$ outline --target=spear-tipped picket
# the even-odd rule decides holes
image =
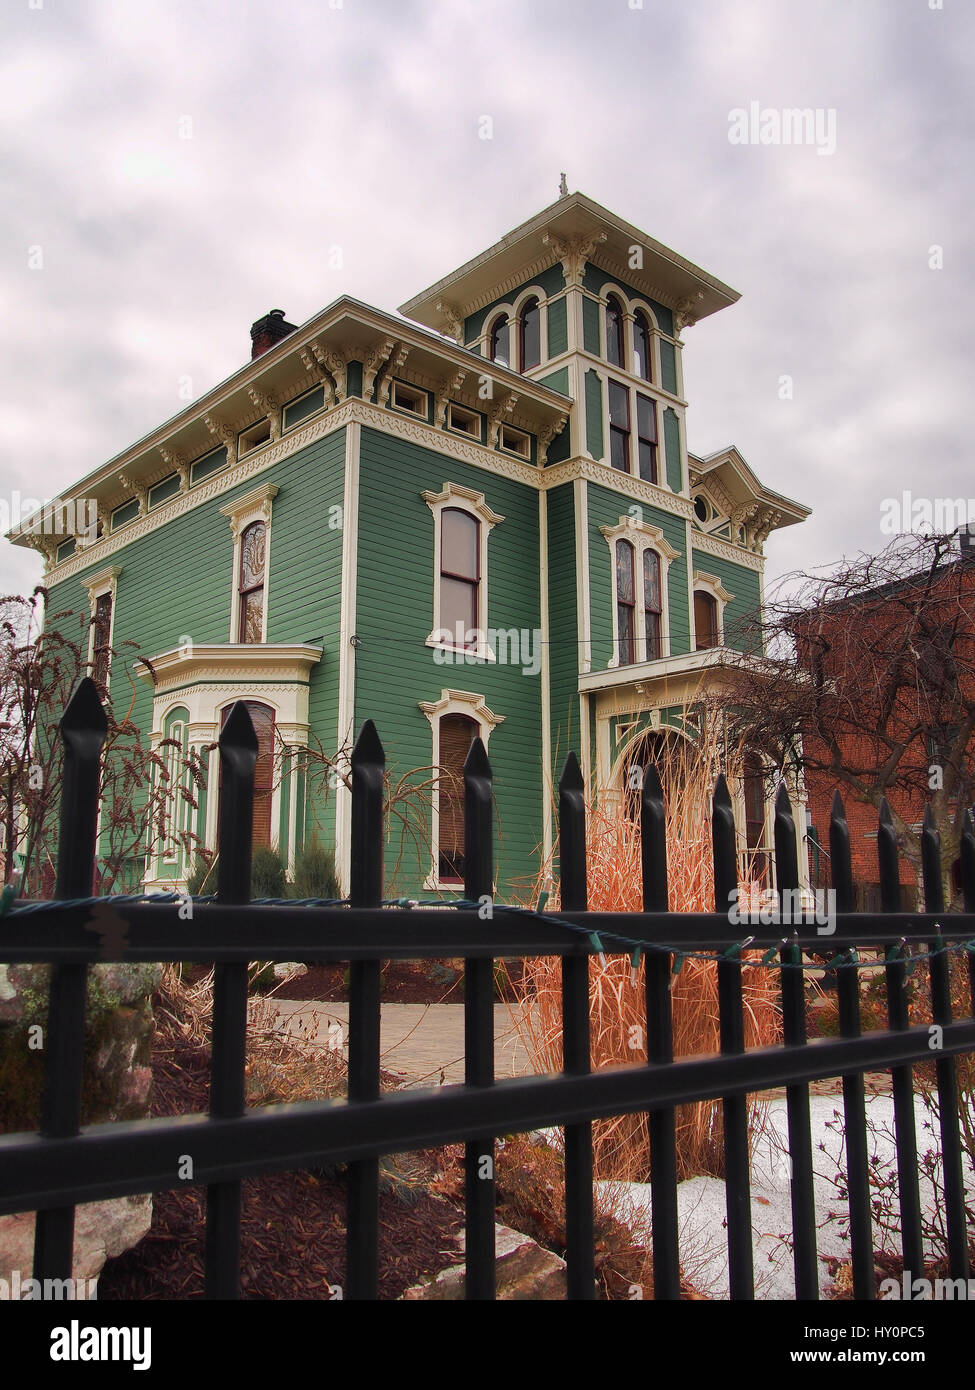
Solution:
[[[749,1300],[754,1298],[754,1278],[751,1221],[749,1134],[747,1096],[725,1096],[722,1101],[724,1130],[730,1297],[737,1300]],[[728,918],[738,891],[737,853],[733,804],[724,773],[717,777],[712,800],[712,834],[715,910]],[[720,1042],[722,1055],[734,1055],[744,1051],[744,1033],[741,966],[739,961],[724,957],[717,962]]]
[[[259,743],[246,702],[236,701],[225,720],[218,743],[221,770],[218,823],[219,850],[217,896],[221,903],[235,905],[248,902],[250,895],[254,786]],[[245,1086],[247,1000],[247,961],[218,963],[214,971],[210,1099],[211,1117],[232,1120],[243,1115],[246,1103]],[[205,1256],[207,1299],[239,1299],[241,1187],[239,1179],[207,1185]]]
[[[942,1150],[945,1222],[948,1236],[949,1271],[952,1278],[967,1280],[969,1271],[962,1147],[959,1124],[956,1061],[954,1056],[936,1055],[936,1074]],[[943,914],[945,909],[940,837],[930,803],[923,816],[921,839],[922,865],[925,911],[931,914]],[[928,941],[932,1015],[935,1025],[946,1026],[952,1021],[950,958],[941,940]]]
[[[913,1070],[909,1064],[891,1067],[900,1207],[902,1251],[905,1272],[917,1278],[924,1270],[914,1101]],[[898,912],[900,908],[899,857],[895,827],[887,798],[882,798],[878,821],[878,858],[882,911]],[[907,967],[902,948],[895,947],[889,954],[885,972],[887,991],[888,1023],[891,1030],[902,1031],[910,1027],[907,987]]]
[[[465,1143],[466,1299],[471,1300],[492,1300],[495,1295],[495,1216],[494,1143],[490,1138]],[[465,898],[479,902],[493,897],[493,775],[483,742],[478,736],[473,740],[464,765],[465,842],[464,847]],[[489,958],[472,958],[465,961],[465,1083],[472,1086],[491,1086],[494,1079],[494,962]]]
[[[654,1284],[655,1300],[677,1300],[680,1296],[680,1281],[677,1182],[676,1125],[674,1106],[650,1111],[648,1121],[650,1149]],[[651,764],[643,773],[640,804],[643,907],[647,912],[666,912],[669,908],[667,874],[666,815],[662,784],[657,768]],[[645,980],[648,1066],[673,1062],[672,999],[670,990],[671,954],[652,950],[645,959]]]
[[[379,907],[382,899],[383,867],[383,825],[385,753],[373,720],[365,721],[351,755],[352,784],[350,901],[354,908]],[[349,1164],[347,1197],[346,1298],[373,1301],[378,1297],[378,1219],[379,1167],[377,1158],[368,1158]],[[348,1096],[350,1101],[374,1101],[379,1097],[380,1019],[380,964],[379,960],[351,961],[349,972],[349,1047]]]
[[[55,895],[58,899],[87,898],[92,894],[95,858],[101,753],[109,725],[95,682],[86,676],[78,682],[63,713],[59,726],[63,757],[59,844]],[[83,1036],[88,968],[83,964],[56,965],[51,974],[45,1044],[45,1068],[41,1110],[41,1134],[50,1139],[76,1136],[80,1122],[84,1050],[78,1043]],[[37,1280],[70,1278],[72,1273],[74,1208],[67,1207],[40,1211],[36,1217],[33,1272]]]
[[[846,1074],[842,1080],[849,1201],[852,1268],[855,1299],[869,1301],[875,1298],[875,1285],[864,1086],[861,1072]],[[837,912],[852,912],[855,908],[855,892],[852,875],[850,832],[843,801],[838,790],[833,795],[829,833],[832,884]],[[843,1038],[855,1038],[861,1035],[859,971],[850,967],[836,972],[840,1033]]]
[[[593,1213],[593,1160],[591,1123],[585,1122],[565,1126],[567,1269],[567,1292],[570,1299],[588,1300],[594,1298]],[[588,909],[585,781],[576,753],[570,750],[564,762],[559,782],[559,852],[561,909],[578,913]],[[589,969],[589,952],[581,946],[577,954],[562,957],[563,1070],[571,1075],[584,1075],[591,1070]]]

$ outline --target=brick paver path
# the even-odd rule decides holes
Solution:
[[[418,1086],[435,1086],[445,1083],[464,1082],[464,1010],[462,1005],[384,1003],[381,1007],[381,1066]],[[280,1000],[275,1002],[280,1029],[326,1046],[341,1043],[347,1057],[348,1027],[348,1003]],[[494,1006],[495,1072],[498,1079],[532,1072],[527,1053],[512,1016],[515,1005],[498,1004]]]

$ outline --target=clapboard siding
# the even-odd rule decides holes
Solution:
[[[573,748],[578,754],[579,718],[578,681],[580,640],[578,632],[575,523],[572,482],[549,491],[547,503],[548,515],[550,679],[551,740],[554,778],[557,778],[567,752]]]
[[[490,734],[489,754],[495,776],[499,821],[495,866],[499,885],[527,875],[541,837],[541,740],[539,675],[523,674],[519,666],[478,661],[440,665],[425,641],[433,629],[434,519],[420,491],[440,492],[448,481],[483,492],[488,505],[506,519],[491,530],[488,542],[488,627],[539,630],[538,497],[533,488],[427,451],[419,446],[364,427],[361,434],[356,632],[361,642],[356,654],[356,728],[367,718],[375,720],[394,780],[432,765],[431,726],[417,702],[438,700],[444,688],[480,693],[493,713],[505,718]],[[408,892],[420,888],[430,859],[417,872],[406,853],[393,886]],[[392,876],[403,845],[395,830],[388,847],[387,874]],[[423,828],[427,834],[430,820],[424,811]]]

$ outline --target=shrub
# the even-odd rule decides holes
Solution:
[[[261,847],[254,851],[252,859],[251,880],[251,898],[283,898],[286,894],[285,866],[277,850],[266,847]]]
[[[187,881],[187,894],[193,896],[216,891],[216,872],[211,872],[215,867],[215,860],[209,860],[202,854],[197,852],[192,870]]]
[[[321,844],[315,833],[307,840],[297,860],[292,895],[299,899],[313,898],[328,899],[339,899],[341,895],[335,867],[334,852]]]

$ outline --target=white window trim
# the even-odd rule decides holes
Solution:
[[[659,348],[659,340],[662,335],[656,316],[648,302],[639,295],[630,296],[615,282],[605,280],[598,292],[600,357],[610,369],[622,372],[634,382],[642,382],[644,386],[659,389],[661,381],[661,366]],[[624,310],[623,341],[624,365],[620,368],[608,362],[605,312],[609,296],[615,297]],[[636,311],[644,312],[650,331],[651,372],[653,380],[649,382],[632,369],[635,362],[633,328]]]
[[[106,594],[111,594],[112,603],[108,639],[108,647],[112,647],[117,604],[117,579],[121,572],[121,566],[111,566],[89,577],[86,583],[89,597],[90,619],[95,619],[98,598]],[[87,660],[90,675],[93,671],[94,661],[95,629],[93,623],[89,628]],[[106,686],[110,678],[112,658],[109,652],[106,674]]]
[[[478,726],[479,735],[486,750],[491,732],[505,717],[494,713],[486,705],[484,696],[479,693],[443,688],[439,700],[431,702],[417,702],[431,725],[432,745],[432,766],[438,770],[440,765],[440,720],[445,716],[456,714],[472,719]],[[433,856],[430,870],[424,882],[424,889],[454,892],[462,891],[462,885],[439,879],[439,777],[432,800],[431,841]]]
[[[179,702],[167,712],[158,735],[153,736],[154,751],[158,751],[158,746],[165,739],[174,739],[179,729],[180,751],[169,745],[160,755],[164,758],[170,778],[169,805],[166,814],[165,831],[152,856],[161,865],[171,866],[179,865],[179,877],[185,876],[187,870],[186,857],[179,836],[186,828],[188,805],[185,798],[180,794],[186,779],[174,780],[173,773],[179,773],[182,760],[189,753],[189,712],[183,702]],[[175,719],[167,731],[167,726],[173,715],[182,713],[183,717]]]
[[[485,320],[480,338],[476,340],[480,348],[480,354],[486,361],[491,362],[490,351],[491,329],[501,315],[506,315],[509,323],[510,360],[507,369],[524,375],[524,369],[521,362],[520,333],[523,307],[530,298],[538,299],[540,319],[540,360],[536,367],[530,367],[528,371],[535,371],[546,365],[549,360],[547,324],[548,320],[547,309],[549,297],[541,285],[533,284],[524,287],[513,301],[494,306]]]
[[[618,624],[616,566],[616,542],[622,539],[633,543],[635,551],[635,600],[634,667],[647,662],[644,598],[643,555],[647,549],[656,552],[660,560],[661,592],[661,657],[652,659],[666,659],[670,656],[669,595],[668,574],[670,563],[681,554],[669,544],[661,529],[649,523],[639,522],[633,517],[622,517],[615,527],[602,526],[600,530],[608,544],[610,556],[610,581],[612,612],[612,635],[613,653],[607,665],[608,669],[627,669],[631,663],[621,666]]]
[[[724,609],[734,597],[723,585],[718,576],[703,571],[693,570],[692,592],[700,591],[706,593],[715,599],[717,607],[717,626],[718,646],[724,646]],[[692,640],[692,650],[698,650],[695,618],[692,601],[690,620]]]
[[[482,443],[484,414],[449,398],[446,404],[446,421],[444,427],[448,432]],[[454,410],[461,411],[472,417],[477,426],[477,430],[473,433],[451,423],[451,415]]]
[[[424,388],[400,378],[392,378],[390,382],[389,408],[403,415],[425,422],[429,422],[430,410],[430,392]],[[396,404],[395,399],[397,388],[403,388],[419,397],[422,397],[425,403],[425,408],[423,412],[417,411],[405,406]]]
[[[242,537],[248,526],[257,521],[264,521],[266,528],[266,535],[261,645],[267,642],[269,579],[270,575],[272,502],[279,492],[278,485],[267,483],[219,509],[228,518],[234,540],[231,591],[231,606],[229,640],[232,644],[239,642],[240,605],[239,600],[239,581]]]
[[[475,659],[494,660],[495,656],[487,643],[488,615],[488,536],[494,526],[504,521],[504,516],[493,511],[487,504],[483,493],[448,481],[440,492],[423,491],[420,495],[432,512],[434,521],[433,574],[433,627],[424,644],[436,650],[465,653]],[[466,512],[479,522],[479,572],[477,629],[479,637],[474,649],[457,646],[454,640],[445,638],[441,617],[440,574],[442,529],[442,513],[447,508],[455,508]]]
[[[238,432],[237,441],[237,458],[242,459],[251,455],[266,447],[274,441],[274,427],[270,416],[266,416]],[[246,442],[248,437],[266,424],[268,429],[268,434],[266,438],[252,444]]]

